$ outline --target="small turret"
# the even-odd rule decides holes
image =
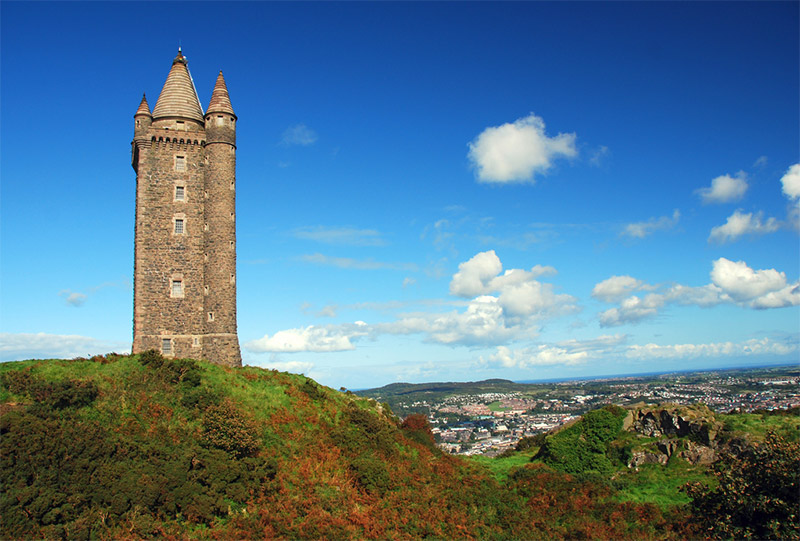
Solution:
[[[220,71],[215,85],[205,117],[205,126],[208,144],[215,143],[227,143],[235,147],[236,143],[236,122],[237,118],[231,104],[226,84],[221,70]]]
[[[147,130],[150,126],[153,118],[145,95],[144,93],[139,106],[134,116],[135,122],[135,138],[141,137],[145,136]]]

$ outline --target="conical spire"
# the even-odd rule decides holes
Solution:
[[[227,113],[236,116],[233,110],[224,78],[221,70],[220,71],[211,97],[207,111],[207,113]]]
[[[203,112],[190,74],[187,65],[187,61],[179,49],[178,54],[173,61],[172,67],[153,111],[154,120],[167,117],[180,117],[203,122]]]
[[[149,105],[147,102],[145,93],[143,97],[137,110],[134,116],[143,115],[152,116],[150,110]]]

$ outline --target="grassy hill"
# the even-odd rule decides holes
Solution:
[[[248,539],[255,538],[411,538],[550,539],[559,538],[656,539],[683,538],[690,532],[684,508],[622,498],[610,478],[566,472],[523,453],[488,466],[443,454],[435,447],[425,417],[411,416],[401,422],[374,400],[332,390],[302,376],[251,367],[229,368],[194,360],[168,360],[153,352],[139,356],[100,355],[91,359],[27,361],[0,364],[0,533],[3,538],[134,538],[147,537]]]

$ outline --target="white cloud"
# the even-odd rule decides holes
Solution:
[[[363,246],[383,246],[387,243],[382,237],[381,233],[375,230],[369,229],[359,229],[350,227],[328,228],[320,226],[318,227],[307,227],[296,229],[291,234],[296,238],[315,241],[327,244],[336,245]]]
[[[498,346],[497,351],[486,360],[490,365],[499,365],[505,368],[529,368],[533,366],[558,365],[570,365],[585,362],[589,355],[586,351],[571,352],[563,348],[542,345],[529,348],[513,350],[505,346]]]
[[[744,213],[740,210],[736,210],[733,215],[729,216],[725,224],[720,226],[713,227],[707,241],[712,242],[723,243],[732,241],[746,234],[755,235],[760,235],[777,231],[780,226],[779,221],[772,217],[768,218],[766,222],[762,222],[762,214]]]
[[[41,333],[0,333],[0,361],[20,360],[34,358],[71,358],[79,356],[89,356],[111,352],[126,353],[130,351],[130,342],[107,341],[78,335],[61,335]]]
[[[726,175],[719,176],[713,179],[710,187],[702,188],[696,191],[700,196],[704,204],[725,203],[741,200],[748,187],[747,180],[747,176],[745,172],[741,171],[734,176]]]
[[[249,365],[258,366],[264,368],[271,369],[283,372],[287,372],[295,374],[307,374],[314,369],[314,363],[303,361],[291,361],[272,360],[262,363],[246,363]]]
[[[800,199],[800,164],[793,164],[781,178],[782,188],[783,193],[791,200]]]
[[[281,143],[286,146],[293,145],[308,146],[316,142],[318,138],[316,132],[304,124],[300,123],[288,127],[284,132],[281,139]]]
[[[413,285],[416,284],[416,279],[415,279],[411,277],[405,277],[402,283],[402,286],[404,289]]]
[[[544,275],[551,275],[557,273],[553,267],[537,265],[527,271],[520,269],[508,269],[501,276],[502,264],[495,252],[491,250],[477,254],[469,260],[459,265],[459,271],[454,275],[450,285],[451,294],[463,297],[472,297],[478,295],[498,294],[498,302],[507,318],[553,315],[575,310],[575,298],[569,295],[555,293],[552,285],[539,282],[535,278]]]
[[[621,235],[636,238],[644,238],[656,231],[672,229],[679,222],[680,216],[680,211],[675,209],[671,217],[667,216],[663,216],[658,218],[651,218],[647,221],[628,224],[623,231]]]
[[[723,257],[713,262],[713,267],[710,274],[712,282],[719,287],[736,302],[756,301],[760,297],[783,290],[787,286],[785,274],[774,269],[754,270],[743,261],[733,262]]]
[[[753,339],[738,343],[730,342],[725,342],[701,344],[686,344],[660,345],[652,343],[644,345],[633,345],[628,347],[625,355],[629,358],[649,360],[656,359],[745,356],[762,355],[786,355],[797,351],[798,349],[796,345],[771,341],[767,338]]]
[[[250,351],[258,353],[268,352],[285,353],[308,352],[325,352],[346,351],[356,349],[351,341],[367,335],[367,325],[361,322],[352,324],[335,326],[310,326],[303,328],[297,328],[279,331],[271,336],[267,335],[259,339],[248,342],[244,346]]]
[[[477,254],[467,261],[459,264],[459,270],[453,277],[450,284],[450,294],[463,297],[472,297],[489,292],[489,282],[499,274],[502,270],[502,264],[499,258],[493,250],[489,251],[483,252]]]
[[[617,326],[629,323],[635,323],[649,317],[655,316],[665,303],[665,296],[651,293],[642,298],[634,295],[627,298],[622,301],[619,307],[609,309],[603,312],[599,315],[600,325],[604,327],[611,326]]]
[[[526,117],[500,126],[486,128],[476,139],[469,143],[468,157],[477,171],[478,180],[484,182],[503,183],[525,181],[534,181],[534,174],[544,174],[551,166],[552,160],[560,156],[573,157],[577,155],[575,144],[576,137],[575,133],[561,134],[551,138],[546,135],[544,121],[533,113]]]
[[[622,276],[613,276],[595,285],[591,294],[593,297],[606,302],[616,302],[622,299],[634,291],[641,289],[645,284],[641,281],[630,276],[624,275]]]
[[[525,348],[513,349],[506,346],[498,346],[495,353],[486,358],[480,357],[481,364],[506,368],[519,368],[523,369],[536,366],[557,365],[571,365],[583,363],[614,350],[628,338],[624,335],[604,335],[594,339],[586,340],[572,340],[551,344],[544,344]]]
[[[673,304],[706,308],[724,303],[733,303],[746,308],[765,309],[800,305],[800,281],[791,284],[787,283],[785,274],[774,269],[754,270],[743,261],[733,262],[723,257],[712,262],[711,283],[697,287],[678,284],[653,286],[641,282],[628,276],[610,278],[596,285],[593,293],[594,297],[607,302],[617,302],[629,291],[654,291],[642,297],[632,295],[621,300],[619,306],[603,311],[598,315],[601,326],[617,326],[641,321],[656,316],[666,305]]]
[[[364,260],[358,260],[350,258],[344,258],[327,256],[319,253],[301,256],[300,259],[305,262],[315,264],[332,266],[340,268],[362,270],[380,270],[384,269],[395,270],[416,271],[418,267],[414,263],[391,263],[374,261],[370,259]]]
[[[766,166],[769,160],[767,156],[763,155],[762,155],[754,162],[753,166],[756,167],[761,167]]]

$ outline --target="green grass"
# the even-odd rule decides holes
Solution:
[[[656,464],[649,464],[641,466],[638,471],[623,471],[611,482],[617,490],[615,497],[616,501],[627,501],[637,503],[652,503],[664,508],[686,504],[691,500],[681,489],[686,484],[692,482],[703,482],[707,484],[713,483],[714,479],[705,466],[692,466],[682,459],[674,458],[666,467]]]
[[[762,441],[767,432],[774,431],[792,440],[797,440],[800,434],[800,416],[794,415],[786,415],[740,414],[732,415],[717,415],[724,423],[725,429],[735,433],[748,433],[753,440]]]
[[[484,468],[499,482],[504,482],[514,469],[525,465],[529,463],[532,457],[538,451],[538,447],[521,453],[515,453],[508,457],[501,457],[493,458],[477,455],[469,457],[469,461],[474,463]]]
[[[508,411],[512,408],[505,407],[501,407],[500,405],[500,401],[495,401],[487,405],[488,409],[493,412],[503,412]]]

